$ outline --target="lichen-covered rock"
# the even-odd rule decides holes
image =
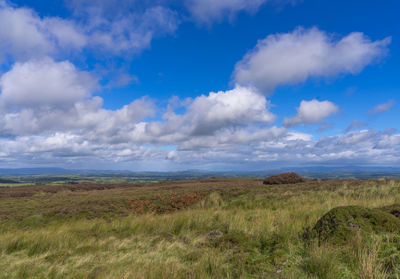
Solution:
[[[357,232],[364,233],[381,233],[386,232],[395,233],[400,232],[400,220],[391,214],[377,209],[371,209],[359,206],[345,206],[341,207],[337,207],[331,210],[319,219],[312,230],[321,241],[331,241],[338,244],[344,243]]]
[[[264,184],[270,185],[279,184],[288,184],[301,183],[306,182],[306,179],[305,179],[296,173],[292,172],[288,172],[290,173],[284,173],[276,175],[270,176],[264,179]]]

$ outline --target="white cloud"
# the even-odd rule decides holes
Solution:
[[[161,5],[157,2],[151,2],[141,3],[137,1],[125,0],[119,1],[116,6],[114,1],[77,1],[71,0],[66,2],[73,12],[73,17],[75,21],[80,23],[89,40],[92,47],[97,48],[117,54],[132,53],[138,52],[148,47],[154,37],[174,33],[179,24],[178,14],[169,8]]]
[[[244,144],[248,144],[258,142],[270,141],[278,139],[287,134],[287,130],[284,128],[279,128],[275,126],[268,129],[262,128],[255,129],[254,131],[250,131],[246,128],[232,129],[227,129],[221,130],[217,132],[212,135],[208,135],[196,136],[189,137],[181,143],[178,147],[179,151],[189,150],[193,150],[208,149],[216,148],[220,150],[229,149],[233,146]]]
[[[186,135],[210,135],[221,129],[257,123],[271,124],[277,117],[269,111],[269,102],[261,95],[250,88],[241,87],[237,87],[231,90],[216,92],[212,92],[207,95],[202,95],[196,98],[187,106],[185,114],[181,115],[169,112],[164,116],[167,121],[150,123],[146,128],[149,133],[155,136],[168,135],[176,134],[177,131]]]
[[[357,74],[366,66],[387,53],[387,46],[391,40],[389,37],[382,40],[372,41],[366,37],[363,33],[355,32],[344,37],[339,40],[335,40],[333,36],[326,33],[316,28],[307,29],[301,28],[297,28],[291,33],[271,35],[264,39],[259,41],[257,45],[253,50],[246,54],[242,61],[237,64],[233,75],[235,82],[245,86],[248,85],[254,86],[261,90],[266,94],[272,93],[273,89],[279,85],[286,84],[292,84],[303,82],[312,77],[332,77],[342,74]]]
[[[196,134],[201,134],[208,133],[230,125],[236,125],[247,124],[256,122],[261,123],[272,123],[277,117],[268,111],[269,103],[265,98],[252,90],[253,89],[242,87],[236,87],[235,89],[223,92],[212,92],[207,96],[202,95],[202,96],[196,98],[190,106],[187,116],[195,129],[192,131]]]
[[[254,167],[259,170],[264,170],[274,166],[279,167],[283,165],[314,164],[381,164],[391,165],[400,163],[399,157],[400,153],[400,135],[391,131],[375,132],[371,130],[362,130],[313,140],[311,135],[289,131],[282,131],[276,135],[253,141],[239,142],[220,141],[220,136],[206,140],[206,144],[202,145],[202,141],[198,139],[199,144],[185,145],[185,148],[178,149],[174,154],[174,162],[198,167],[205,166],[211,168],[222,164],[226,168],[246,168],[250,170]],[[207,142],[213,143],[207,146]]]
[[[251,13],[256,12],[261,6],[263,4],[269,0],[250,0],[252,1],[244,0],[185,0],[185,4],[194,19],[199,22],[209,24],[215,21],[222,21],[226,17],[232,19],[237,13],[241,11],[245,11]]]
[[[154,107],[152,101],[145,98],[138,99],[116,110],[107,110],[103,108],[103,99],[97,96],[92,96],[93,92],[98,86],[97,81],[90,73],[77,70],[69,61],[57,62],[49,59],[33,60],[23,63],[17,63],[7,72],[0,77],[0,135],[11,136],[24,136],[67,131],[78,133],[90,138],[104,137],[111,141],[116,137],[120,137],[123,132],[128,133],[137,122],[150,116],[154,115]]]
[[[86,36],[79,29],[74,22],[56,17],[41,18],[32,10],[28,8],[17,8],[7,4],[5,1],[0,0],[0,54],[1,52],[0,62],[5,59],[5,55],[12,55],[14,58],[26,60],[33,57],[38,58],[49,55],[55,55],[60,49],[73,48],[81,48],[87,44]]]
[[[116,9],[116,13],[111,14],[107,12],[103,2],[87,2],[85,6],[76,5],[75,10],[81,12],[76,12],[74,16],[69,19],[54,17],[41,17],[33,10],[28,8],[12,6],[5,1],[0,0],[0,63],[10,54],[14,60],[28,60],[34,58],[38,59],[47,56],[55,57],[62,56],[66,50],[79,51],[86,47],[92,50],[112,52],[114,54],[136,53],[148,47],[154,37],[174,32],[179,24],[177,14],[170,9],[160,6],[150,6],[139,13],[125,8]]]
[[[59,47],[64,48],[73,48],[80,49],[87,45],[90,41],[86,34],[85,34],[80,30],[80,26],[72,20],[68,20],[55,17],[51,17],[42,19],[42,24],[47,29],[42,31],[46,32],[46,31],[50,34],[57,40]]]
[[[1,92],[0,99],[0,103],[6,103],[8,107],[17,106],[28,107],[51,106],[62,107],[69,106],[77,101],[90,96],[94,90],[98,87],[96,79],[87,72],[77,70],[69,61],[57,62],[50,59],[44,59],[42,60],[33,60],[23,63],[18,63],[14,64],[10,71],[1,76],[0,81],[0,88]]]
[[[390,111],[392,107],[396,104],[395,100],[391,100],[386,103],[380,104],[375,107],[371,110],[368,112],[371,114],[379,114]]]
[[[314,124],[322,121],[332,114],[338,112],[338,107],[330,101],[319,101],[314,99],[310,101],[301,101],[300,105],[297,109],[297,114],[293,117],[284,119],[284,126],[288,127],[295,126],[301,124]]]

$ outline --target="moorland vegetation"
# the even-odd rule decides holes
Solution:
[[[23,186],[0,189],[0,278],[398,278],[400,273],[400,205],[400,181],[392,179],[356,180],[306,180],[293,184],[278,184],[264,185],[262,179],[240,178],[211,178],[198,180],[142,184],[123,183],[85,184],[54,186]]]

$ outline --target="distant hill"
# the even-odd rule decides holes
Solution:
[[[352,166],[335,167],[321,166],[311,166],[309,167],[297,167],[279,168],[262,171],[211,171],[191,170],[171,172],[161,172],[151,171],[139,172],[124,170],[101,170],[79,169],[71,169],[47,167],[41,168],[0,168],[0,176],[25,176],[48,175],[84,175],[118,177],[154,177],[169,180],[192,179],[212,177],[253,177],[264,178],[267,176],[287,172],[295,172],[303,176],[313,178],[329,178],[333,179],[342,178],[354,178],[363,179],[385,177],[393,177],[400,178],[400,168],[396,167],[374,167]]]
[[[32,175],[56,175],[77,174],[101,174],[114,173],[129,172],[127,171],[118,171],[100,170],[70,169],[58,168],[54,168],[48,167],[50,168],[13,168],[5,169],[7,168],[1,169],[0,167],[0,176],[9,176]]]
[[[10,179],[4,179],[0,178],[0,183],[9,184],[16,184],[20,182]]]

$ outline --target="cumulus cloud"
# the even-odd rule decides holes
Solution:
[[[107,110],[103,108],[103,101],[101,97],[91,96],[98,87],[97,80],[90,73],[78,70],[68,61],[56,62],[48,58],[41,60],[32,60],[22,63],[17,63],[7,72],[0,77],[0,135],[11,136],[23,136],[65,131],[80,133],[86,136],[91,137],[107,134],[109,139],[122,133],[123,129],[128,129],[144,118],[154,115],[154,107],[153,102],[145,98],[138,99],[116,110]]]
[[[41,17],[33,10],[28,8],[12,6],[5,1],[0,0],[0,52],[2,56],[0,62],[5,59],[7,54],[18,60],[26,60],[48,56],[59,56],[63,50],[81,50],[85,47],[94,50],[103,50],[117,54],[132,53],[140,51],[148,47],[154,37],[174,32],[179,24],[177,14],[168,8],[160,6],[150,6],[139,12],[123,8],[117,9],[115,13],[106,13],[105,2],[91,1],[82,6],[77,4],[73,7],[77,12],[69,19],[54,17]]]
[[[27,107],[50,106],[54,106],[58,107],[69,106],[77,101],[90,96],[94,90],[98,87],[96,79],[87,72],[77,70],[74,65],[67,61],[57,62],[50,59],[45,59],[41,60],[33,60],[23,63],[15,63],[12,68],[0,78],[0,103],[7,104],[8,107],[17,106]]]
[[[177,131],[190,135],[206,135],[213,134],[214,132],[224,128],[259,123],[270,124],[275,120],[276,116],[269,111],[269,102],[261,95],[250,88],[241,87],[237,87],[227,91],[212,92],[207,95],[202,95],[196,98],[187,106],[185,114],[180,115],[173,112],[169,112],[164,116],[167,121],[150,123],[146,128],[148,132],[154,135],[169,135],[173,134]]]
[[[396,104],[395,100],[391,100],[385,103],[381,104],[380,104],[375,107],[368,112],[371,114],[379,114],[390,111],[392,107]]]
[[[284,84],[292,84],[303,82],[312,77],[332,77],[342,74],[356,74],[369,64],[384,56],[387,52],[387,46],[392,39],[389,37],[382,40],[372,41],[362,33],[356,32],[350,34],[337,40],[333,36],[322,31],[317,28],[305,29],[300,27],[289,33],[270,35],[266,38],[258,42],[255,48],[245,55],[243,59],[236,64],[233,76],[234,81],[242,85],[249,85],[257,87],[266,94],[272,93],[273,89],[278,86]]]
[[[339,110],[336,105],[329,101],[319,101],[314,99],[310,101],[301,101],[300,105],[297,109],[297,114],[293,117],[284,119],[284,126],[289,127],[298,125],[303,124],[314,124],[322,121]]]
[[[19,8],[12,6],[1,0],[0,3],[0,52],[2,56],[0,59],[4,59],[6,55],[11,55],[17,59],[29,59],[33,57],[38,58],[49,55],[53,55],[61,49],[75,48],[79,49],[87,44],[87,38],[73,21],[68,20],[55,17],[42,18],[38,16],[36,12],[28,8]]]
[[[247,124],[256,122],[261,123],[272,123],[277,117],[268,111],[269,103],[265,98],[250,88],[240,87],[236,87],[235,89],[226,91],[212,92],[207,96],[202,95],[202,96],[196,98],[190,106],[189,111],[186,117],[191,119],[194,128],[193,133],[198,134],[206,134],[226,126],[233,125]]]

